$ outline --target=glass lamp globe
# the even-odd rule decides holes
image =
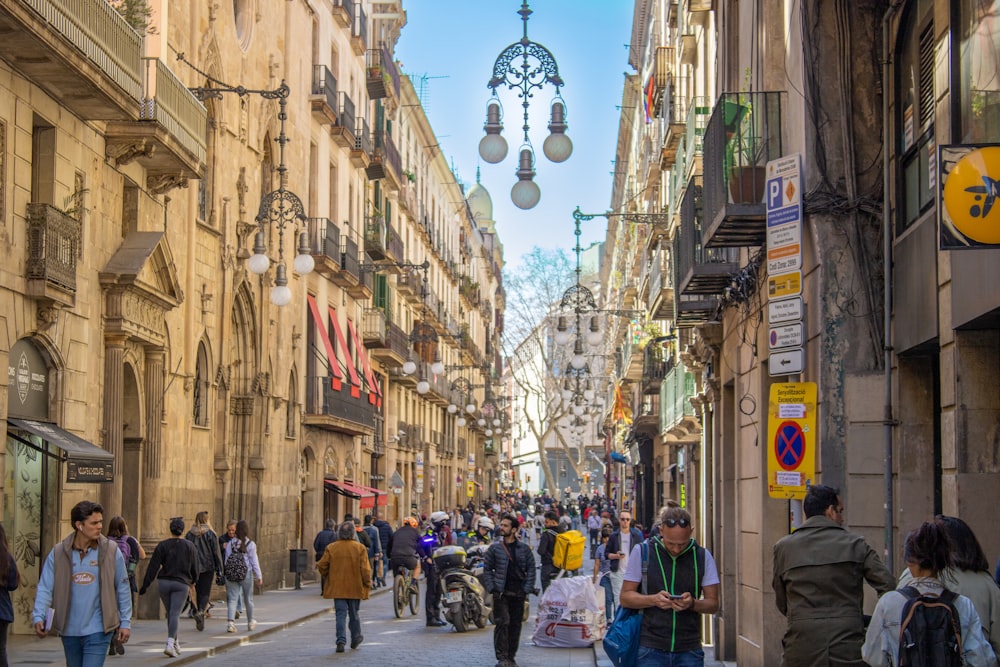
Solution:
[[[465,427],[467,423],[466,419],[463,417],[459,417],[456,421],[457,426],[460,427]]]
[[[567,331],[557,331],[554,336],[554,342],[558,345],[565,345],[569,343],[571,339],[571,334]]]
[[[497,418],[494,418],[492,421],[492,425],[495,427],[500,426],[501,424],[501,420]]]
[[[406,361],[402,366],[402,372],[406,375],[410,375],[414,373],[417,367],[415,362],[411,361]]]
[[[449,404],[447,408],[448,413],[450,414],[454,414],[456,413],[458,409],[456,405],[454,404]]]
[[[519,180],[511,189],[511,199],[516,206],[524,210],[533,208],[540,199],[540,188],[532,181],[535,174],[533,167],[533,155],[530,147],[525,146],[520,150],[519,167],[516,173]]]
[[[588,389],[583,392],[583,396],[585,400],[589,401],[593,400],[595,396],[595,392],[591,389]]]
[[[577,405],[573,407],[573,411],[574,415],[579,417],[580,416],[584,414],[586,410],[584,406],[582,405]]]
[[[569,425],[569,421],[567,416],[561,416],[557,421],[558,425],[562,427],[565,427]]]
[[[487,118],[484,128],[486,134],[481,140],[479,146],[479,153],[483,160],[489,163],[494,164],[501,162],[506,157],[508,150],[508,144],[501,134],[503,127],[501,119],[501,108],[498,100],[491,100],[487,107]]]
[[[293,260],[293,268],[298,275],[306,275],[312,272],[315,266],[314,258],[308,254],[298,254]]]
[[[478,426],[483,427],[486,425],[486,422],[484,418],[481,418],[477,420],[477,422]]]
[[[492,429],[486,429],[485,432],[484,432],[487,437],[491,437],[493,434],[493,433]]]
[[[581,354],[574,354],[570,361],[570,365],[577,370],[582,369],[586,365],[586,361],[585,357]]]
[[[568,389],[563,389],[561,392],[561,397],[565,400],[569,400],[572,396],[572,391]]]
[[[426,380],[422,379],[416,384],[416,389],[417,393],[422,395],[427,393],[429,391],[430,385]]]
[[[254,249],[254,253],[247,261],[247,267],[249,271],[255,274],[260,275],[266,272],[270,265],[270,261],[266,254],[266,247],[264,243],[264,235],[263,231],[258,231],[255,236]]]
[[[476,407],[475,403],[470,403],[465,406],[466,412],[470,414],[474,414],[475,413],[477,408]]]
[[[271,290],[270,298],[272,303],[276,306],[282,307],[290,303],[292,296],[290,288],[286,285],[275,285]]]
[[[600,345],[603,341],[603,337],[600,331],[591,331],[586,334],[586,340],[589,345],[594,346]]]
[[[432,372],[436,375],[440,375],[444,373],[445,369],[444,364],[440,361],[435,361],[430,367]]]
[[[572,153],[572,142],[565,134],[567,127],[565,120],[565,108],[562,100],[558,98],[551,104],[551,119],[548,127],[550,134],[543,143],[543,152],[549,160],[555,163],[562,162],[569,158]]]

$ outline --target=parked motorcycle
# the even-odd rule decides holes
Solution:
[[[481,557],[477,554],[480,578],[467,565],[467,552],[460,546],[443,546],[433,551],[433,559],[441,584],[442,605],[445,619],[455,627],[458,632],[463,633],[472,625],[481,628],[485,627],[491,613],[491,609],[487,602],[489,597],[480,579],[482,572]]]

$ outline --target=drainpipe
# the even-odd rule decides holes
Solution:
[[[883,226],[883,332],[884,398],[883,422],[884,436],[885,547],[885,564],[890,572],[895,573],[894,562],[894,516],[893,451],[892,446],[893,434],[892,373],[891,367],[892,359],[891,327],[892,287],[892,238],[890,208],[891,165],[889,158],[891,145],[890,102],[891,87],[890,82],[892,57],[890,51],[890,22],[902,3],[896,2],[886,10],[882,23],[883,66],[882,70],[883,112]]]

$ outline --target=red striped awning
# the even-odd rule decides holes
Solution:
[[[324,480],[326,487],[341,495],[354,499],[359,500],[361,509],[370,508],[376,507],[376,497],[378,506],[387,506],[388,492],[377,489],[356,483],[337,480],[328,480]]]

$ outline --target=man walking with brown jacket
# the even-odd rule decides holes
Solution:
[[[807,520],[793,533],[781,539],[774,547],[773,586],[777,608],[789,621],[783,640],[782,667],[825,667],[862,666],[861,649],[865,636],[863,624],[863,584],[865,580],[881,595],[893,589],[895,582],[877,554],[860,536],[843,529],[843,506],[838,490],[828,486],[818,485],[809,487],[803,506]]]
[[[369,599],[372,573],[367,549],[355,538],[356,531],[353,521],[347,520],[337,528],[337,540],[327,547],[317,565],[317,570],[325,579],[323,598],[334,599],[336,618],[336,652],[344,652],[347,641],[347,632],[348,618],[351,637],[351,649],[357,648],[363,641],[359,613],[360,601]]]

